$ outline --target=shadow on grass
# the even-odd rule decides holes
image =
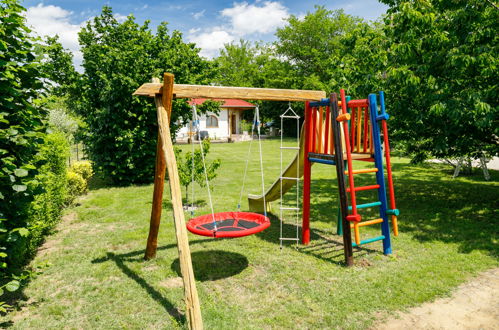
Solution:
[[[114,187],[112,180],[109,178],[104,177],[99,175],[94,175],[89,179],[88,184],[88,188],[90,191],[99,189],[104,188]]]
[[[157,290],[152,286],[143,278],[125,264],[126,261],[128,261],[129,256],[117,254],[111,252],[107,252],[106,257],[92,260],[92,263],[99,263],[107,261],[113,261],[122,272],[138,284],[155,300],[160,303],[171,316],[180,324],[185,324],[185,315],[167,299]],[[145,251],[137,251],[141,254]]]
[[[240,254],[217,250],[212,251],[202,251],[192,253],[193,267],[195,271],[195,278],[200,281],[213,280],[224,278],[238,274],[248,266],[248,261],[246,257]],[[142,277],[125,264],[128,262],[146,262],[143,258],[145,250],[139,250],[121,254],[109,252],[103,257],[92,260],[91,263],[101,263],[109,261],[113,261],[122,272],[138,284],[155,300],[160,303],[171,316],[180,324],[185,324],[186,320],[184,314],[167,299],[155,288],[151,285]],[[177,258],[170,267],[180,275],[179,262]],[[178,247],[176,244],[170,244],[158,247],[158,251],[169,249]],[[202,239],[189,242],[191,245],[213,241],[215,239]]]
[[[393,164],[393,168],[397,206],[401,213],[399,217],[399,231],[410,235],[415,240],[422,242],[440,241],[446,243],[458,244],[460,253],[469,253],[475,250],[481,250],[495,257],[499,255],[497,240],[499,233],[499,187],[492,182],[486,183],[478,170],[473,176],[451,180],[447,167],[440,165],[415,166],[408,164]],[[336,231],[338,201],[337,183],[335,178],[331,179],[313,179],[311,191],[311,244],[307,246],[298,246],[297,250],[332,263],[342,264],[342,240],[340,236],[333,235]],[[279,244],[279,217],[272,215],[272,227],[256,235],[267,241]],[[376,191],[364,191],[357,194],[359,204],[378,201]],[[375,184],[375,175],[360,175],[355,177],[356,187]],[[360,214],[367,220],[379,217],[378,208],[361,209]],[[380,251],[364,246],[359,248],[354,248],[354,257],[358,258],[363,253],[380,253]],[[295,237],[296,226],[285,223],[283,227],[284,237]],[[314,229],[314,221],[326,223],[332,231]],[[499,172],[490,170],[492,181],[499,179]],[[292,188],[288,194],[289,201],[295,200],[296,195]]]
[[[199,281],[213,281],[233,276],[238,274],[248,267],[248,260],[245,256],[237,253],[219,250],[206,250],[204,251],[198,251],[191,253],[195,279]],[[179,259],[178,258],[172,263],[171,268],[180,276],[181,276]]]
[[[336,220],[331,220],[334,225],[334,231],[329,232],[321,229],[311,228],[310,238],[312,242],[308,245],[302,245],[300,242],[297,246],[293,241],[286,241],[282,244],[287,247],[295,247],[297,251],[324,261],[332,263],[341,266],[345,266],[344,258],[343,241],[342,236],[334,235],[336,232]],[[265,230],[255,235],[268,242],[279,245],[280,225],[279,217],[271,213],[268,214],[271,220],[271,226]],[[296,237],[297,226],[284,222],[283,225],[283,237],[292,238]],[[354,248],[355,257],[362,257],[369,253],[377,253],[378,251],[363,246]],[[301,241],[301,226],[298,226],[299,237]]]
[[[492,183],[486,183],[478,172],[471,177],[464,179],[451,179],[440,170],[441,166],[428,166],[426,171],[420,167],[396,164],[393,168],[396,173],[398,169],[402,173],[395,178],[397,198],[397,207],[401,212],[399,223],[399,231],[411,234],[413,238],[421,242],[436,241],[458,244],[460,253],[469,253],[475,250],[485,251],[493,256],[497,256],[499,248],[497,241],[499,234],[499,187]],[[497,171],[491,171],[492,180],[498,180]]]

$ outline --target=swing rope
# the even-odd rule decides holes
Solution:
[[[210,208],[211,210],[211,214],[215,233],[217,230],[217,226],[215,218],[215,214],[213,206],[210,187],[206,168],[206,164],[204,155],[204,151],[202,141],[199,130],[199,122],[197,114],[197,110],[195,104],[193,104],[193,111],[194,121],[196,124],[196,134],[198,135],[198,139],[201,151],[202,160],[204,172],[205,181],[207,188],[208,195]]]
[[[251,132],[252,139],[249,146],[243,178],[243,182],[238,205],[237,206],[237,215],[233,218],[223,218],[229,216],[231,212],[219,213],[215,214],[211,194],[202,140],[200,134],[200,126],[196,107],[194,103],[192,106],[193,114],[193,126],[198,137],[200,147],[204,173],[204,177],[208,193],[209,204],[211,211],[211,216],[207,215],[191,219],[187,225],[188,229],[192,232],[203,236],[224,237],[237,237],[249,235],[263,230],[269,226],[270,222],[267,216],[266,201],[264,195],[264,216],[253,213],[245,212],[240,212],[242,197],[244,190],[252,144],[255,130],[257,127],[257,132],[259,147],[259,154],[262,189],[263,194],[265,190],[264,181],[262,148],[261,140],[259,108],[256,106]],[[194,171],[195,167],[194,160],[194,145],[192,148],[192,173],[191,178],[193,187],[192,192],[193,199],[191,205],[194,206]],[[227,221],[233,221],[237,227],[230,225],[227,228]],[[207,228],[206,225],[209,221],[207,217],[211,218],[211,228]],[[221,217],[224,219],[218,227],[217,221]],[[193,215],[193,207],[191,213]],[[217,232],[220,228],[220,233]]]
[[[195,197],[194,192],[195,194],[194,182],[195,184],[194,175],[195,166],[194,161],[195,155],[194,142],[192,139],[194,139],[194,134],[197,134],[197,129],[199,122],[194,120],[195,116],[194,113],[197,113],[196,107],[194,104],[192,108],[193,111],[191,123],[191,135],[190,133],[191,138],[191,184],[192,188],[191,189],[191,208],[190,212],[192,218],[194,215],[194,207]]]
[[[259,109],[260,108],[256,107],[257,121],[257,126],[258,138],[259,146],[260,166],[261,174],[262,194],[263,198],[264,216],[267,217],[267,209],[265,193],[264,178],[263,166],[262,147],[261,143],[260,124]]]
[[[243,193],[244,191],[245,183],[249,161],[253,140],[255,124],[256,120],[257,113],[255,110],[251,131],[251,138],[246,158],[245,167],[243,178],[242,187],[240,193],[240,197],[237,206],[238,213],[240,211]]]
[[[264,176],[263,169],[262,147],[261,142],[259,108],[260,107],[256,106],[254,116],[251,132],[252,139],[251,139],[248,150],[243,178],[242,188],[240,194],[239,202],[237,205],[237,209],[239,213],[243,195],[247,173],[247,172],[251,150],[254,134],[255,127],[257,128],[257,132],[259,147],[259,151],[260,169],[261,175],[262,191],[264,206],[264,216],[267,217],[267,212],[265,196]]]

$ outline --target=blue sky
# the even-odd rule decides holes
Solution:
[[[202,49],[201,54],[207,57],[216,56],[220,47],[225,43],[241,39],[270,41],[274,40],[274,34],[276,29],[285,25],[285,18],[290,15],[303,16],[308,12],[314,10],[314,5],[322,5],[329,9],[344,9],[346,13],[362,17],[368,20],[375,20],[386,11],[387,7],[376,0],[340,0],[320,1],[292,0],[284,1],[264,0],[226,1],[218,0],[214,1],[198,0],[181,1],[117,0],[100,1],[92,0],[24,0],[23,4],[27,9],[27,17],[28,23],[39,35],[50,35],[59,34],[62,44],[74,53],[77,66],[81,63],[81,55],[78,50],[77,33],[81,26],[88,20],[100,13],[102,6],[107,5],[111,6],[116,17],[120,20],[124,19],[128,14],[133,14],[140,23],[147,19],[151,21],[153,27],[163,21],[168,22],[171,30],[180,30],[184,35],[186,41],[194,42]]]

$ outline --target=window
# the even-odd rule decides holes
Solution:
[[[209,128],[217,128],[218,126],[218,120],[216,116],[212,115],[211,115],[207,117],[206,123],[206,127]]]

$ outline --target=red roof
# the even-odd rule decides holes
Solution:
[[[243,100],[237,99],[211,99],[214,101],[223,102],[221,106],[221,108],[255,108],[256,106],[250,103]],[[195,104],[195,105],[199,105],[203,103],[208,99],[205,98],[196,98],[192,99],[188,102],[190,105]]]

